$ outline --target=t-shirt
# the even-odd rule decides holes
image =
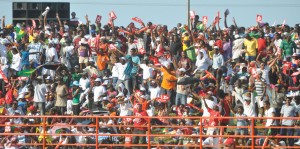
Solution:
[[[221,115],[219,111],[212,110],[211,108],[208,108],[208,112],[210,113],[210,117],[211,117],[209,120],[209,126],[219,126],[219,124],[220,118],[214,118],[216,117],[220,117]]]
[[[16,53],[18,54],[13,54],[12,61],[10,68],[15,70],[16,71],[20,71],[22,67],[22,63],[21,62],[22,58],[21,58],[20,54]]]
[[[58,62],[58,57],[56,49],[53,47],[52,47],[46,50],[46,62],[54,62]],[[54,57],[53,61],[52,61],[52,57]]]
[[[291,105],[290,106],[284,105],[283,105],[281,109],[281,112],[280,112],[283,116],[284,117],[294,117],[297,111],[296,112],[296,107]],[[294,121],[295,120],[289,119],[283,119],[282,121],[282,125],[289,126],[293,125]]]
[[[161,85],[162,88],[169,90],[175,87],[176,83],[176,79],[177,79],[174,75],[169,73],[166,69],[162,67],[161,69],[160,69],[163,74],[163,79]],[[167,80],[171,80],[173,82],[171,82]]]
[[[146,124],[147,123],[147,119],[143,118],[139,118],[137,117],[143,116],[148,116],[147,112],[145,111],[141,111],[139,112],[135,110],[132,112],[134,112],[134,116],[136,116],[136,117],[133,121],[134,123],[135,129],[143,130],[147,130],[147,128],[145,127],[139,127],[137,126],[142,126]]]
[[[248,125],[246,119],[243,119],[243,117],[247,117],[247,115],[243,113],[243,114],[236,113],[235,116],[236,118],[237,116],[237,126],[247,126]],[[239,118],[240,117],[242,118]]]
[[[101,86],[96,86],[93,88],[94,98],[94,102],[96,102],[101,101],[102,97],[100,99],[99,97],[104,94],[106,93],[106,91],[105,87]]]
[[[30,54],[29,57],[29,61],[32,61],[37,63],[40,64],[39,60],[41,55],[40,52],[44,51],[41,49],[43,48],[41,43],[32,43],[28,45],[29,53],[39,52],[40,53]]]
[[[140,64],[140,68],[143,69],[143,80],[147,80],[148,79],[152,76],[153,68],[150,67],[145,64]]]
[[[137,56],[132,56],[133,67],[131,71],[131,74],[136,74],[138,71],[138,66],[135,66],[140,64],[140,58]]]
[[[97,62],[98,68],[100,71],[106,69],[106,65],[109,60],[108,56],[106,55],[102,55],[98,53],[97,54]]]
[[[245,39],[244,44],[245,47],[247,47],[246,50],[248,53],[246,53],[246,56],[255,56],[257,55],[256,51],[257,53],[256,49],[258,48],[258,44],[257,40],[253,38],[254,39],[250,40]]]
[[[276,113],[274,108],[272,107],[271,107],[267,110],[265,110],[265,117],[273,117],[273,112],[275,116],[275,112]],[[275,119],[273,123],[272,124],[273,119],[267,119],[266,124],[267,127],[272,125],[276,125],[276,121]]]
[[[269,66],[265,66],[263,70],[262,71],[262,78],[265,80],[266,84],[270,84],[269,78],[269,74],[270,68]]]
[[[149,88],[150,94],[150,99],[154,99],[159,97],[161,93],[161,89],[158,85],[156,88],[154,88],[150,86]]]
[[[34,97],[33,101],[36,102],[45,102],[46,100],[45,95],[47,91],[48,93],[48,89],[46,84],[36,84],[34,90]]]
[[[128,77],[127,74],[126,76],[124,72],[127,66],[127,63],[123,65],[122,63],[115,63],[116,68],[117,66],[118,74],[118,79],[120,80],[124,80],[128,78]]]

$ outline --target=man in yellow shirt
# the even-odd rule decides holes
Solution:
[[[244,45],[245,49],[244,47],[246,54],[246,59],[248,62],[255,61],[257,53],[258,45],[258,43],[256,39],[252,37],[250,37],[249,33],[248,35],[247,33],[246,38],[244,42]]]

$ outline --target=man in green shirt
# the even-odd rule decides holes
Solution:
[[[280,49],[282,49],[282,55],[283,59],[286,59],[286,57],[291,57],[296,49],[297,47],[294,41],[292,41],[290,35],[287,33],[285,33],[285,39],[281,42]]]

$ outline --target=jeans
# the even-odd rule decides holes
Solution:
[[[182,93],[178,93],[176,94],[175,105],[177,106],[182,105],[180,104],[185,105],[187,102],[187,95],[181,94]]]
[[[294,128],[281,128],[280,133],[282,136],[294,136]],[[294,146],[294,138],[290,138],[288,139],[285,141],[288,146]],[[282,125],[282,127],[290,127],[292,126],[288,126]],[[287,141],[288,140],[288,144]]]
[[[255,58],[257,57],[253,56],[246,56],[246,60],[249,62],[257,60]]]
[[[133,144],[141,144],[145,145],[146,143],[146,136],[133,136]],[[146,131],[144,130],[137,129],[135,128],[132,134],[146,134]],[[144,146],[142,147],[136,146],[132,148],[135,149],[145,149],[148,147]]]
[[[37,109],[38,107],[39,112],[40,110],[41,115],[45,115],[45,102],[34,102],[34,105]]]
[[[112,84],[115,90],[117,90],[118,87],[116,86],[118,81],[118,77],[113,77],[112,80]]]

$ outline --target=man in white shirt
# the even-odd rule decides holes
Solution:
[[[54,43],[52,42],[51,41],[48,45],[48,47],[45,54],[46,58],[46,63],[57,63],[59,62],[57,52],[55,48],[54,47]],[[55,76],[55,70],[45,69],[44,67],[43,71],[43,75],[44,74],[50,75],[53,79]]]
[[[37,84],[34,85],[34,96],[33,100],[34,102],[34,106],[38,108],[41,114],[41,115],[45,115],[45,105],[46,99],[45,95],[48,91],[48,87],[47,86],[42,80],[42,76],[38,76],[37,79]]]
[[[94,94],[94,101],[95,105],[99,105],[99,102],[101,102],[102,98],[106,96],[106,89],[103,85],[99,85],[101,84],[101,79],[99,78],[98,77],[95,81],[95,85],[92,90]]]
[[[160,86],[157,85],[157,84],[153,79],[150,83],[149,89],[150,95],[150,99],[152,100],[159,97],[161,93],[161,89]]]
[[[39,36],[36,34],[34,34],[33,38],[33,42],[30,44],[29,44],[27,48],[29,49],[29,61],[33,61],[36,66],[40,64],[41,64],[43,52],[43,46],[38,40]]]
[[[268,101],[264,101],[264,110],[265,108],[264,116],[267,117],[276,117],[276,113],[274,108],[270,106],[270,102]],[[275,119],[269,118],[271,119],[267,119],[266,123],[266,127],[272,126],[276,126],[277,124],[277,120]],[[271,134],[268,134],[269,135],[275,135],[277,134],[277,130],[275,129],[271,129]],[[266,136],[267,134],[269,130],[267,128],[266,131]]]
[[[114,65],[118,68],[116,68],[118,71],[118,78],[117,85],[115,86],[120,86],[118,85],[122,83],[124,84],[126,89],[128,90],[129,88],[128,83],[129,79],[129,75],[128,77],[124,72],[127,66],[126,59],[125,57],[121,57],[120,59],[120,63],[115,63]]]
[[[245,93],[245,94],[241,96],[233,91],[232,93],[234,97],[235,95],[236,100],[240,100],[243,105],[244,109],[244,113],[248,116],[246,117],[256,117],[257,113],[256,115],[255,108],[255,97],[254,99],[252,92],[251,94],[249,93]]]

